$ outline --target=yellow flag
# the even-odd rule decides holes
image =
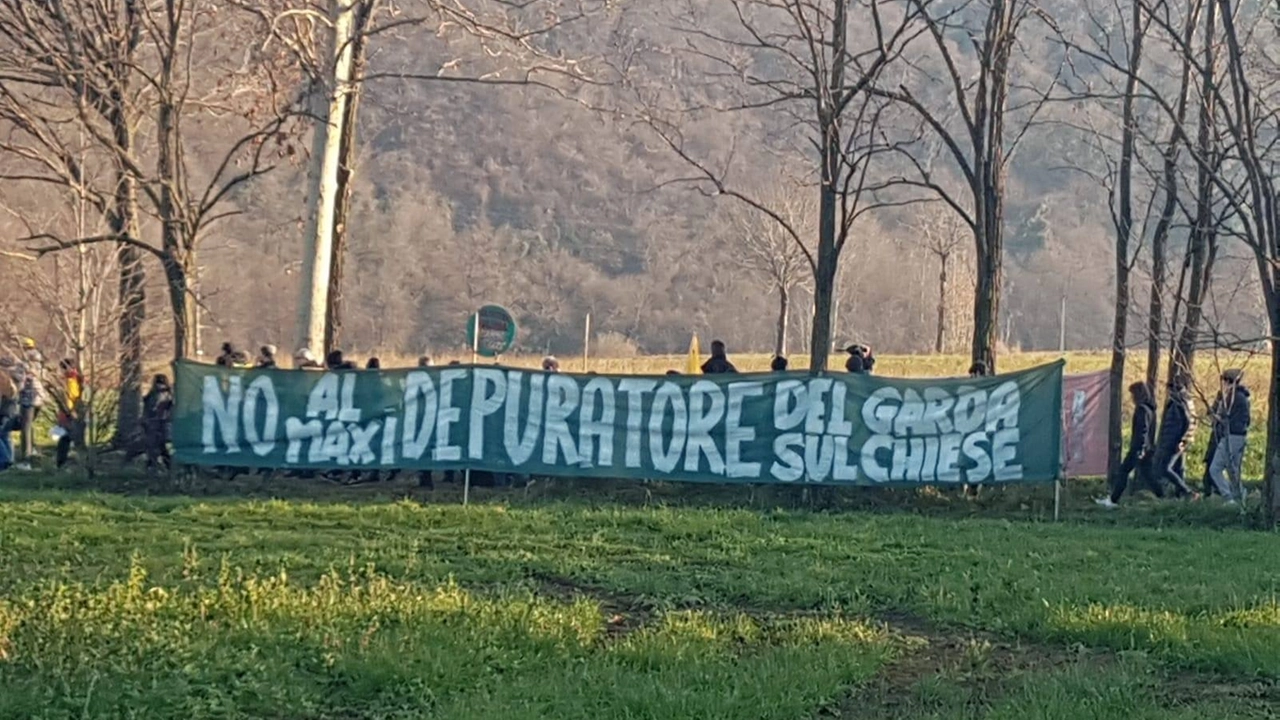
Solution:
[[[702,362],[700,356],[700,352],[698,338],[696,333],[692,335],[688,353],[686,374],[697,374],[701,372],[701,368]]]

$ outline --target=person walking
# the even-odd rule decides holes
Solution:
[[[147,470],[152,470],[159,464],[166,470],[170,469],[172,463],[168,446],[174,401],[172,390],[167,377],[162,374],[156,374],[149,391],[143,398],[143,425],[145,450],[147,457]]]
[[[1130,475],[1137,471],[1139,480],[1159,497],[1163,495],[1161,487],[1153,482],[1152,473],[1153,456],[1156,444],[1156,407],[1153,395],[1145,382],[1135,382],[1128,388],[1134,407],[1129,448],[1114,478],[1110,495],[1095,500],[1099,505],[1109,508],[1116,508],[1127,487]]]
[[[1184,454],[1192,439],[1196,428],[1196,419],[1189,392],[1185,382],[1179,379],[1172,382],[1169,387],[1169,394],[1161,420],[1156,447],[1154,467],[1158,482],[1167,481],[1172,484],[1175,496],[1180,498],[1188,497],[1196,501],[1201,497],[1200,493],[1191,490],[1185,480]]]
[[[711,357],[701,365],[702,374],[735,374],[738,372],[735,366],[728,360],[726,347],[724,342],[720,340],[713,340],[711,344]]]
[[[1221,375],[1222,395],[1221,419],[1214,418],[1221,423],[1221,433],[1208,469],[1215,490],[1222,495],[1228,504],[1243,502],[1246,498],[1242,480],[1242,466],[1251,420],[1251,399],[1249,390],[1243,385],[1243,370],[1231,369]]]

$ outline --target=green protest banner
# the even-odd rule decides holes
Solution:
[[[998,377],[971,379],[902,379],[843,374],[776,373],[703,376],[619,376],[558,374],[492,366],[453,366],[407,370],[323,372],[232,369],[180,361],[175,367],[176,408],[172,435],[178,462],[196,465],[322,469],[473,469],[536,475],[663,479],[675,481],[881,485],[1048,482],[1060,477],[1062,362]]]

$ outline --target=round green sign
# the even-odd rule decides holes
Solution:
[[[485,357],[495,357],[507,351],[513,344],[517,331],[517,325],[514,319],[506,309],[497,305],[485,305],[470,317],[467,324],[467,344],[479,355]]]

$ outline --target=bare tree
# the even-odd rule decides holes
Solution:
[[[788,332],[793,294],[796,289],[810,286],[812,276],[802,248],[777,222],[750,206],[738,203],[729,207],[727,224],[734,237],[731,242],[742,251],[735,257],[740,267],[768,284],[768,289],[778,295],[778,310],[774,346],[775,355],[786,356],[788,347]],[[817,215],[817,199],[803,188],[792,185],[777,185],[756,195],[796,229],[802,237],[809,237],[815,230]]]
[[[324,13],[311,8],[286,10],[273,16],[257,10],[276,30],[276,35],[305,66],[310,77],[309,104],[317,125],[312,144],[312,161],[301,290],[298,308],[299,344],[318,352],[335,346],[341,337],[343,280],[361,96],[367,84],[382,81],[461,82],[548,88],[558,92],[588,79],[579,62],[539,46],[538,41],[566,25],[587,18],[608,6],[607,0],[418,0],[400,5],[379,0],[327,0]],[[481,47],[491,64],[468,74],[459,57],[446,61],[431,73],[414,69],[369,71],[367,57],[372,39],[411,27],[433,27],[440,37],[461,33]],[[255,8],[248,0],[235,0],[244,8]]]
[[[927,45],[947,89],[932,88],[934,73],[913,62],[907,75],[887,74],[876,80],[874,95],[891,100],[919,120],[928,136],[939,143],[962,180],[960,193],[948,187],[945,179],[932,167],[933,143],[915,143],[916,150],[902,154],[913,170],[913,177],[902,181],[933,193],[956,212],[970,228],[974,238],[977,281],[975,297],[972,358],[995,370],[1003,276],[1004,232],[1004,208],[1008,165],[1017,147],[1047,101],[1058,76],[1049,77],[1037,88],[1021,88],[1027,97],[1010,97],[1015,90],[1014,71],[1021,61],[1014,56],[1024,24],[1040,14],[1031,0],[988,0],[957,5],[930,4],[925,0],[906,0],[926,29],[921,43]],[[974,52],[970,62],[954,40],[966,36]],[[968,20],[977,8],[985,8],[980,26],[971,27]],[[1011,114],[1019,115],[1020,125],[1011,131],[1007,124]]]
[[[711,107],[682,108],[680,113],[663,112],[661,96],[640,91],[640,121],[695,172],[671,182],[691,184],[705,195],[730,197],[776,222],[802,251],[814,278],[814,304],[810,351],[812,372],[825,371],[832,346],[833,300],[841,256],[856,220],[883,204],[875,195],[886,185],[868,179],[874,159],[894,152],[896,145],[885,138],[881,122],[887,104],[870,92],[873,84],[920,31],[915,22],[925,3],[904,7],[881,0],[731,0],[733,26],[723,32],[711,29],[692,8],[678,26],[687,39],[685,50],[690,59],[707,65],[706,78],[725,87],[731,98]],[[812,167],[810,183],[817,185],[817,235],[812,243],[783,214],[730,178],[735,149],[718,161],[704,157],[686,137],[681,122],[726,113],[764,112],[776,113],[795,133],[780,151],[793,161],[797,156]],[[866,29],[851,41],[850,28]]]
[[[934,352],[940,354],[946,350],[949,331],[948,320],[952,313],[951,300],[953,295],[952,284],[955,280],[953,260],[964,255],[962,245],[964,229],[961,219],[952,213],[933,206],[918,215],[908,226],[914,237],[913,241],[938,262],[938,276],[935,339],[933,345]]]

